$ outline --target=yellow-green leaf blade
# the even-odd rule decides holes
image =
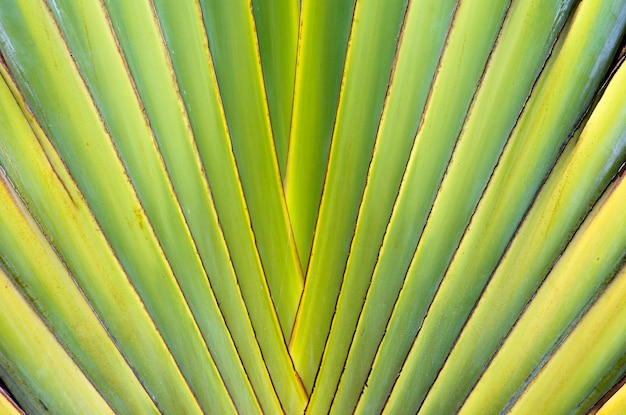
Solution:
[[[587,108],[607,69],[623,28],[623,19],[618,19],[620,13],[626,18],[626,6],[608,2],[583,3],[571,27],[564,34],[563,47],[557,47],[542,74],[508,142],[495,170],[440,286],[395,385],[390,399],[393,403],[389,410],[400,407],[417,410],[437,375],[466,320],[535,195],[555,161],[558,153]],[[439,407],[436,412],[454,411],[451,407]],[[441,404],[451,403],[451,399],[444,399]],[[562,91],[559,95],[552,94],[555,89]]]
[[[302,269],[307,269],[325,176],[330,145],[339,97],[348,40],[350,32],[355,1],[317,0],[303,0],[301,6],[301,22],[300,26],[296,69],[285,186],[286,199],[294,236]]]
[[[265,275],[260,274],[250,250],[240,258],[243,273],[237,266],[237,257],[234,261],[244,298],[251,309],[251,318],[272,378],[283,379],[275,385],[284,410],[290,412],[301,412],[305,405],[306,394],[296,374],[290,357],[287,352],[285,339],[290,335],[303,283],[300,267],[290,228],[272,137],[252,15],[248,2],[238,0],[227,5],[220,1],[202,0],[201,5],[208,42],[223,106],[237,169],[251,221],[236,224],[238,232],[250,223]],[[221,173],[214,169],[210,182],[212,186],[221,180]],[[231,210],[230,201],[223,198],[223,210]],[[284,337],[276,332],[276,314]],[[228,241],[232,252],[237,252],[233,239]],[[234,220],[230,213],[217,210],[219,216],[227,215]],[[269,288],[270,298],[259,293],[265,291]],[[223,195],[233,191],[223,188]]]
[[[424,222],[462,123],[465,114],[471,102],[509,2],[505,1],[494,1],[487,6],[469,2],[459,3],[452,19],[444,48],[418,130],[405,174],[413,174],[402,181],[412,180],[410,187],[414,192],[401,191],[395,201],[395,205],[402,204],[405,210],[404,215],[392,214],[392,222],[395,216],[406,216],[386,229],[382,247],[391,246],[394,254],[383,257],[380,252],[376,262],[370,293],[359,318],[362,331],[355,331],[352,347],[360,357],[352,362],[347,361],[345,380],[333,404],[337,406],[339,412],[353,410],[370,366],[372,357],[378,342],[371,340],[381,334],[387,319],[384,315],[392,310],[394,291],[399,290],[404,274],[403,267],[407,267]],[[458,64],[465,68],[464,77],[458,77]],[[479,21],[481,31],[474,32],[470,29]],[[368,361],[363,357],[367,354],[372,354]]]
[[[572,411],[597,382],[617,364],[622,356],[626,355],[626,268],[623,268],[609,284],[599,298],[581,319],[572,332],[522,394],[511,410],[512,415],[539,411],[546,414],[561,411]]]
[[[620,180],[616,186],[609,189],[610,194],[590,214],[533,298],[461,409],[462,414],[508,409],[510,404],[515,401],[517,392],[523,389],[541,364],[550,355],[598,292],[613,276],[623,263],[626,253],[626,210],[622,209],[626,201],[626,181]]]
[[[359,404],[366,408],[370,407],[369,402],[380,402],[385,399],[420,327],[445,271],[456,249],[510,134],[565,21],[568,2],[535,2],[513,3],[474,100],[469,110],[450,162],[408,270],[404,283],[377,354],[368,385]],[[533,20],[532,28],[524,23]]]
[[[38,312],[85,374],[98,392],[115,411],[157,413],[156,407],[118,350],[116,345],[92,310],[71,275],[22,203],[19,196],[13,189],[4,172],[0,170],[0,225],[3,231],[0,237],[0,261],[4,269],[14,282],[37,307]],[[30,256],[24,257],[23,252],[28,252]],[[27,348],[33,346],[21,346]]]
[[[275,146],[281,175],[284,180],[286,174],[288,149],[296,63],[296,56],[299,31],[300,4],[299,0],[253,0],[252,4],[267,98]]]
[[[75,2],[57,1],[57,18],[61,20],[74,54],[115,141],[152,224],[212,355],[239,410],[245,412],[259,411],[258,405],[234,344],[229,342],[230,335],[222,317],[209,280],[217,276],[236,284],[229,258],[185,113],[172,72],[156,16],[149,3],[138,1],[108,6],[117,39],[109,30],[108,16],[94,3],[84,3],[82,8]],[[228,302],[238,304],[240,314],[246,315],[239,293],[236,289]],[[125,53],[122,60],[117,42]],[[100,51],[93,57],[92,50]]]
[[[573,414],[579,415],[596,413],[604,403],[606,403],[625,381],[626,371],[626,353],[620,359],[593,388],[579,404]]]
[[[328,410],[349,348],[360,311],[375,263],[382,239],[409,155],[430,87],[430,83],[424,81],[433,78],[454,10],[457,1],[442,1],[432,8],[428,2],[412,1],[408,8],[405,27],[401,35],[398,54],[389,91],[376,140],[373,157],[353,239],[335,313],[319,371],[308,408],[309,413],[320,413]]]
[[[94,414],[114,414],[112,410],[59,343],[54,335],[31,307],[30,303],[25,299],[2,268],[0,266],[0,288],[3,305],[0,309],[0,330],[2,334],[0,341],[0,362],[1,370],[8,375],[15,386],[20,388],[20,403],[26,410],[41,411],[47,410],[58,413],[73,413],[88,412]],[[1,402],[0,409],[4,415],[24,413],[13,408],[8,410]],[[56,378],[59,372],[63,373],[63,382],[59,382]]]
[[[24,86],[28,78],[28,88],[23,89],[28,103],[58,150],[84,195],[97,220],[130,276],[157,325],[162,332],[186,378],[205,407],[219,407],[226,412],[232,410],[232,403],[198,328],[147,217],[107,131],[47,9],[32,1],[16,3],[3,8],[0,16],[4,32],[8,34],[2,47],[18,85]],[[184,338],[178,334],[182,330],[187,334]]]
[[[215,227],[222,228],[228,252],[224,247],[203,237],[197,239],[212,286],[253,387],[264,411],[272,413],[281,411],[273,383],[280,384],[276,389],[283,391],[289,389],[282,385],[297,382],[297,378],[293,373],[278,371],[274,369],[286,365],[289,369],[289,359],[275,312],[271,305],[270,294],[264,280],[264,272],[258,254],[233,154],[205,32],[199,2],[156,1],[155,6],[168,48],[180,93],[186,109],[204,172],[211,184],[210,191],[218,215]],[[253,301],[249,294],[247,304],[242,298],[241,290],[245,293],[254,292],[262,301]],[[270,379],[266,363],[272,367]]]
[[[616,393],[598,410],[597,415],[609,415],[621,413],[626,411],[626,386],[622,385]]]
[[[84,200],[62,162],[31,115],[30,125],[21,111],[27,111],[24,102],[14,102],[11,91],[17,99],[21,97],[13,84],[10,93],[3,81],[0,96],[4,108],[0,115],[0,134],[4,139],[0,141],[0,163],[19,191],[42,228],[54,242],[54,247],[60,254],[94,308],[122,350],[125,357],[160,408],[170,410],[197,406],[196,402],[161,336],[99,227]],[[162,383],[163,378],[169,379],[167,386]],[[161,363],[157,366],[153,365],[155,360]],[[142,338],[141,344],[137,342],[136,338]]]
[[[0,410],[3,414],[10,415],[24,415],[24,413],[14,401],[1,386],[0,389]]]
[[[391,73],[397,42],[406,12],[406,0],[383,1],[365,0],[356,4],[338,107],[333,133],[326,177],[304,289],[290,346],[295,365],[308,391],[312,388],[315,375],[318,369],[339,291],[365,183],[373,146]]]
[[[503,339],[566,244],[585,214],[623,161],[626,149],[624,114],[623,86],[614,79],[596,107],[578,140],[571,143],[557,164],[499,264],[474,311],[464,328],[424,405],[424,413],[435,412],[450,406],[453,410],[461,405]],[[622,69],[618,74],[623,78],[626,72]]]
[[[302,274],[289,222],[272,134],[262,73],[252,12],[248,1],[238,0],[227,3],[213,0],[201,0],[204,21],[229,130],[233,149],[258,248],[270,293],[285,337],[290,336],[303,284]]]

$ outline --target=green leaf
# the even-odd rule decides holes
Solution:
[[[259,59],[253,15],[247,2],[239,0],[227,3],[213,0],[201,0],[202,11],[217,78],[236,161],[256,240],[266,278],[285,338],[289,338],[297,309],[303,281],[294,241],[291,232],[267,107],[267,98],[263,84],[263,76]],[[257,281],[254,291],[260,286]]]
[[[0,128],[5,139],[0,142],[0,161],[36,220],[53,244],[53,249],[62,255],[65,264],[103,322],[146,389],[161,408],[169,409],[190,407],[194,409],[197,405],[176,363],[140,299],[134,287],[102,232],[73,180],[37,123],[26,109],[24,101],[17,101],[13,98],[21,99],[14,86],[1,81],[3,110],[0,114]],[[162,383],[163,378],[169,379],[168,386]],[[29,175],[20,174],[24,171],[31,171]],[[153,365],[158,359],[160,366]]]
[[[43,8],[22,2],[3,8],[0,17],[2,28],[15,36],[2,46],[15,51],[15,64],[19,69],[16,84],[23,85],[28,74],[38,80],[28,85],[26,100],[68,167],[99,223],[146,305],[192,388],[205,407],[209,407],[209,398],[214,406],[217,398],[225,412],[234,409],[216,367],[172,271],[171,264],[165,256],[116,150],[66,47],[60,37],[51,15]],[[23,26],[32,27],[32,31],[20,31]],[[66,114],[64,118],[54,116],[59,112]],[[183,339],[179,334],[181,329],[187,335]],[[33,55],[40,60],[33,61]]]
[[[541,368],[543,359],[551,354],[589,303],[614,275],[626,258],[626,253],[623,248],[626,244],[626,214],[623,208],[626,196],[626,183],[620,178],[618,184],[608,190],[607,198],[592,211],[562,255],[504,342],[461,409],[461,413],[475,413],[479,411],[493,411],[515,403],[517,396],[509,394],[526,387],[527,378]],[[510,358],[510,353],[523,357],[516,360]],[[561,295],[564,289],[568,290],[568,296]],[[604,234],[614,236],[614,238],[604,238]],[[486,401],[485,394],[490,397]]]
[[[433,79],[456,2],[438,2],[438,7],[428,7],[427,2],[412,2],[407,12],[405,27],[398,48],[397,57],[377,136],[362,203],[359,209],[358,219],[331,328],[309,406],[310,413],[328,411],[351,341],[369,281],[365,276],[371,275],[382,239],[409,155],[431,84],[422,80]]]
[[[535,87],[511,135],[459,245],[414,342],[396,385],[393,395],[402,406],[418,407],[435,379],[453,344],[508,244],[549,170],[554,164],[557,154],[584,113],[610,62],[622,29],[618,16],[626,16],[626,8],[615,10],[612,2],[599,3],[584,3],[572,24],[563,34]],[[603,61],[584,59],[591,54],[604,57]],[[557,97],[550,92],[556,89],[563,91]],[[438,408],[435,412],[448,412],[449,408]],[[427,360],[422,357],[427,354],[431,357]]]
[[[230,0],[0,0],[0,383],[19,404],[17,409],[0,387],[0,412],[17,413],[266,413],[270,414],[385,413],[576,413],[622,411],[626,362],[624,265],[626,260],[624,164],[626,160],[625,0],[390,0]]]
[[[312,388],[323,350],[325,337],[329,329],[333,311],[339,292],[348,252],[365,183],[370,158],[395,56],[395,43],[402,27],[406,9],[406,0],[383,1],[368,0],[356,3],[336,118],[334,125],[324,186],[306,278],[306,282],[290,344],[290,348],[296,367],[308,391]],[[376,56],[375,65],[365,63],[372,61],[372,56]]]
[[[533,410],[539,410],[544,413],[556,412],[565,409],[575,408],[582,399],[595,385],[601,377],[612,370],[622,356],[626,355],[626,297],[626,290],[623,286],[626,282],[626,268],[622,268],[618,275],[609,284],[599,298],[581,320],[548,362],[531,382],[512,408],[511,413],[526,413]]]
[[[3,378],[8,374],[13,382],[12,387],[20,391],[19,398],[22,406],[29,411],[38,412],[51,411],[59,413],[74,413],[87,412],[97,414],[114,414],[112,410],[100,394],[89,381],[74,360],[67,353],[49,329],[2,268],[0,268],[0,289],[2,293],[3,306],[0,310],[0,328],[2,332],[2,341],[0,341],[0,362],[3,368]],[[0,410],[7,415],[21,414],[2,392],[0,396]],[[63,382],[49,382],[59,373],[63,373]]]
[[[254,0],[252,3],[261,61],[274,140],[279,166],[283,180],[286,175],[292,103],[294,91],[294,83],[299,30],[300,3],[296,0]]]
[[[301,5],[300,29],[295,72],[293,103],[289,141],[287,169],[285,180],[285,193],[294,236],[301,265],[303,270],[307,269],[327,167],[330,144],[333,132],[345,62],[347,45],[352,23],[355,1],[317,0],[304,0]]]
[[[613,83],[612,91],[606,91],[580,136],[562,156],[524,220],[490,280],[489,284],[464,328],[437,379],[424,406],[430,405],[429,399],[442,405],[460,405],[465,398],[521,312],[564,248],[589,209],[623,161],[625,144],[622,125],[616,124],[606,125],[604,118],[614,116],[619,119],[624,108],[617,103],[624,100],[620,95],[620,82]],[[609,107],[612,115],[606,114]],[[450,390],[456,391],[452,397]]]
[[[39,313],[72,357],[60,357],[68,364],[78,363],[93,386],[76,388],[84,393],[84,399],[106,413],[109,405],[117,411],[148,413],[157,413],[152,401],[134,374],[82,294],[71,275],[39,229],[2,171],[0,177],[0,225],[4,229],[0,241],[3,287],[12,298],[6,305],[7,311],[3,313],[3,324],[15,340],[6,340],[7,353],[21,357],[23,365],[30,368],[20,375],[26,378],[39,358],[25,351],[26,335],[29,330],[17,330],[19,324],[11,320],[9,312],[13,306],[21,310],[31,307],[17,293],[16,285],[37,309],[25,311],[25,325],[39,325],[39,332],[45,324],[34,316]],[[43,334],[45,344],[56,343],[51,334]],[[57,344],[51,353],[58,354],[62,347]],[[31,252],[31,257],[22,257],[21,252]],[[71,370],[79,370],[74,365]],[[74,377],[74,382],[81,382]],[[14,370],[25,370],[21,367]]]

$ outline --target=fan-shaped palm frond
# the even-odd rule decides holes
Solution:
[[[0,411],[8,413],[104,414],[209,413],[367,414],[618,413],[625,411],[626,341],[626,87],[626,0],[272,0],[5,0],[0,3],[0,376],[12,397],[0,390]]]

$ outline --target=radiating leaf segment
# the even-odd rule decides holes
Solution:
[[[0,5],[0,376],[25,413],[297,413],[585,413],[593,407],[602,414],[623,409],[626,362],[624,265],[626,260],[624,164],[626,160],[626,73],[623,63],[626,1],[444,0],[279,0],[128,0],[3,0]],[[20,411],[0,389],[0,410],[12,414]]]

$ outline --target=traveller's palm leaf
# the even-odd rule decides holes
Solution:
[[[463,1],[401,0],[316,1],[18,0],[0,2],[0,302],[0,377],[26,413],[408,413],[580,413],[625,410],[623,379],[626,373],[626,185],[623,180],[626,157],[626,68],[623,62],[626,1],[516,0]],[[7,413],[19,411],[8,396],[0,393],[0,408]]]

